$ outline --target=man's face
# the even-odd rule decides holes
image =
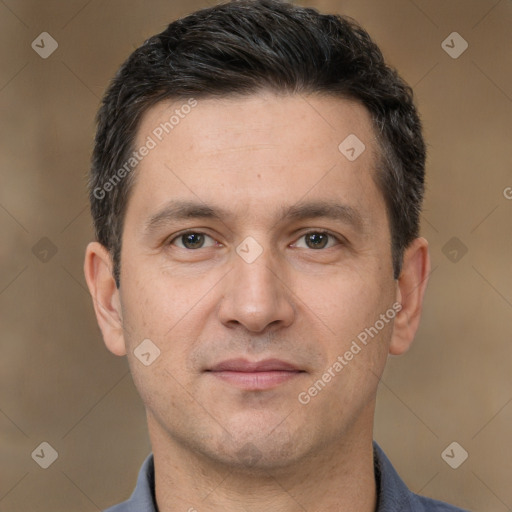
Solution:
[[[124,341],[134,380],[146,406],[151,433],[218,461],[236,465],[248,451],[255,465],[267,468],[285,466],[319,453],[358,431],[371,429],[376,388],[386,360],[394,322],[389,321],[357,351],[352,343],[362,331],[375,325],[397,299],[397,286],[393,278],[390,233],[383,196],[371,178],[377,164],[377,146],[368,112],[358,104],[337,98],[313,96],[279,96],[263,93],[249,97],[202,100],[159,141],[159,129],[183,103],[159,103],[145,114],[134,147],[145,145],[148,135],[157,143],[137,166],[137,178],[127,208],[123,235],[120,297]],[[133,353],[145,338],[159,348],[161,354],[147,367]],[[337,148],[352,133],[365,145],[365,150],[353,160],[362,146]],[[353,359],[343,357],[352,347]]]

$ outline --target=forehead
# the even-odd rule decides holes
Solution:
[[[147,111],[142,120],[136,137],[135,149],[147,145],[152,147],[137,166],[137,180],[130,200],[139,213],[148,216],[171,199],[193,199],[239,209],[240,214],[250,215],[250,205],[267,204],[267,209],[258,211],[260,216],[269,215],[274,204],[282,212],[283,207],[308,199],[341,200],[368,217],[371,209],[384,209],[383,199],[372,178],[378,156],[378,147],[368,110],[357,102],[330,96],[306,95],[279,95],[264,92],[248,96],[160,102]]]
[[[198,158],[228,158],[220,152],[248,148],[247,142],[255,149],[266,149],[274,151],[277,157],[284,152],[299,156],[315,157],[318,151],[326,152],[336,158],[340,156],[339,144],[349,136],[359,135],[372,154],[375,147],[375,139],[370,115],[365,107],[357,101],[330,96],[311,95],[280,95],[267,91],[247,96],[230,96],[223,98],[188,99],[160,102],[148,110],[143,117],[137,135],[137,143],[142,144],[147,137],[152,137],[157,145],[179,148],[181,162],[186,163],[190,155],[196,164]]]

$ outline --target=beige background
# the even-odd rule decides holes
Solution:
[[[209,4],[206,0],[169,1],[115,0],[0,0],[0,136],[1,146],[0,227],[2,232],[0,286],[0,512],[94,512],[126,498],[132,490],[140,464],[150,449],[142,407],[129,376],[125,360],[112,355],[104,348],[82,273],[84,247],[92,236],[85,186],[97,107],[106,84],[120,64],[136,46],[177,17]],[[381,46],[386,57],[415,89],[429,144],[428,187],[421,232],[430,242],[433,267],[422,324],[414,346],[407,355],[391,360],[380,386],[375,436],[412,490],[477,511],[500,512],[512,509],[512,200],[507,200],[503,191],[512,186],[512,0],[490,0],[307,0],[298,3],[356,17]],[[447,466],[440,454],[454,440],[468,451],[469,457],[457,470]],[[58,451],[58,458],[46,471],[37,465],[30,454],[44,440]],[[51,34],[60,46],[48,59],[42,59],[30,45],[43,30]],[[458,59],[451,58],[440,45],[455,30],[470,44]],[[460,256],[463,243],[468,252],[455,263],[454,246]]]

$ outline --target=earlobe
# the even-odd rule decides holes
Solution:
[[[389,349],[389,353],[393,355],[401,355],[409,349],[419,326],[424,298],[430,271],[430,259],[427,240],[419,236],[407,248],[404,253],[402,270],[397,283],[397,301],[403,306],[395,318],[392,337]]]
[[[90,242],[86,249],[84,265],[84,272],[87,284],[91,295],[98,324],[102,332],[105,344],[112,353],[119,356],[126,355],[126,349],[122,324],[122,314],[119,293],[112,272],[112,262],[108,250],[101,244],[97,242]]]

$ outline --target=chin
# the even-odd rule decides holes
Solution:
[[[226,433],[216,444],[213,455],[218,461],[242,471],[255,472],[263,472],[288,467],[300,461],[309,451],[303,440],[293,437],[289,431],[279,430],[275,427],[273,431],[268,432],[268,424],[265,430],[254,428],[236,431],[236,435],[230,436]],[[301,434],[304,435],[304,429]]]

